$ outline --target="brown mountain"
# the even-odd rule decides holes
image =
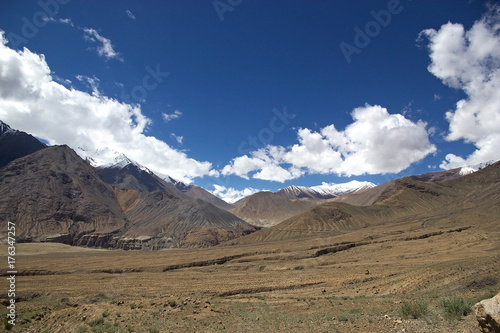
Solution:
[[[16,222],[16,236],[27,241],[56,241],[71,244],[100,245],[96,238],[92,240],[88,237],[93,234],[115,234],[122,230],[126,224],[125,215],[116,201],[113,188],[102,179],[93,167],[84,162],[73,150],[66,146],[52,146],[15,160],[0,170],[0,209],[2,221],[1,230],[6,231],[7,220]]]
[[[410,224],[414,228],[454,228],[468,226],[474,226],[489,232],[500,232],[500,161],[490,166],[471,174],[456,179],[438,182],[421,182],[408,177],[392,181],[367,191],[355,197],[359,205],[348,204],[347,201],[354,202],[352,199],[341,202],[332,201],[325,203],[292,217],[273,227],[264,229],[234,242],[242,243],[265,241],[273,241],[303,238],[309,236],[325,236],[348,232],[357,229],[371,227],[383,226],[383,230],[392,225],[401,226]]]
[[[228,211],[234,208],[234,206],[219,198],[201,187],[194,185],[187,185],[181,182],[175,182],[175,186],[186,196],[193,199],[200,199],[209,203],[215,206]]]
[[[230,211],[235,215],[254,225],[261,227],[267,227],[278,224],[288,218],[304,211],[320,203],[320,201],[311,199],[291,199],[272,192],[263,191],[256,193],[245,198],[238,203],[238,206]]]
[[[199,199],[195,200],[183,196],[180,198],[161,191],[149,192],[141,192],[135,189],[119,189],[108,184],[93,167],[80,158],[73,150],[66,146],[53,146],[13,161],[0,170],[0,213],[2,238],[0,242],[6,242],[7,221],[16,222],[16,237],[22,241],[53,241],[76,245],[120,248],[129,249],[156,249],[174,246],[188,247],[213,245],[255,231],[255,228],[228,212]]]
[[[149,193],[121,193],[119,197],[127,196],[125,213],[130,222],[124,235],[119,244],[129,243],[133,240],[138,240],[142,243],[147,243],[146,247],[152,248],[179,247],[202,247],[215,245],[221,242],[254,232],[256,228],[230,213],[200,199],[183,199],[158,191]]]
[[[168,194],[181,198],[189,198],[174,185],[162,179],[149,170],[142,169],[137,165],[131,161],[125,165],[118,163],[118,164],[106,167],[97,167],[97,170],[102,177],[110,184],[121,189],[134,189],[143,192],[161,191]]]

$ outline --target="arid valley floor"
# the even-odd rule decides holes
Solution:
[[[293,241],[230,245],[224,244],[208,249],[171,249],[154,252],[89,249],[49,243],[17,244],[17,323],[12,332],[310,332],[480,332],[473,313],[458,319],[446,319],[442,304],[444,299],[457,296],[472,302],[494,296],[500,289],[500,233],[482,230],[480,223],[425,228],[419,223],[411,222],[365,228],[345,234],[325,234]],[[424,303],[425,310],[416,319],[404,312],[404,306]],[[2,245],[0,254],[8,252]]]

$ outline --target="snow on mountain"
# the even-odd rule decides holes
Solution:
[[[0,135],[7,134],[13,134],[20,131],[18,131],[16,130],[11,128],[9,125],[0,120]]]
[[[86,150],[82,147],[78,147],[77,152],[79,156],[88,162],[95,168],[117,168],[121,169],[125,167],[130,164],[134,165],[141,170],[145,171],[149,173],[154,173],[144,166],[129,158],[124,154],[112,149],[107,148],[103,148],[97,149],[93,151]]]
[[[108,148],[102,148],[92,151],[87,150],[79,146],[76,153],[94,167],[100,169],[105,169],[112,168],[121,169],[131,164],[138,168],[138,169],[146,172],[152,175],[155,175],[168,183],[172,184],[179,188],[187,185],[174,179],[168,175],[163,174],[151,170],[137,162],[129,158],[124,154]]]
[[[119,163],[126,159],[125,155],[121,153],[108,148],[104,148],[93,150],[93,151],[85,149],[79,146],[76,151],[78,155],[89,163],[94,167],[98,167],[107,166]]]
[[[474,165],[470,165],[466,166],[460,168],[459,174],[462,176],[473,173],[490,165],[494,163],[496,161],[487,161],[489,162],[485,162]]]
[[[114,150],[107,148],[101,148],[93,151],[85,150],[84,148],[78,147],[77,152],[80,156],[94,167],[103,169],[108,168],[116,168],[121,169],[125,167],[130,164],[134,165],[140,170],[146,171],[151,174],[155,173],[146,167],[137,162],[130,159],[124,154]]]
[[[354,180],[350,182],[341,184],[329,183],[324,182],[320,185],[309,187],[291,185],[276,192],[276,193],[287,198],[309,198],[324,199],[331,198],[346,194],[365,190],[377,186],[370,182],[362,182]]]
[[[333,195],[338,196],[350,193],[362,191],[377,186],[370,182],[363,182],[354,180],[347,183],[337,184],[333,183],[329,183],[323,182],[321,185],[310,187],[312,190],[323,195]]]

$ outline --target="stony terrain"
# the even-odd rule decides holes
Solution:
[[[246,245],[218,246],[206,249],[172,249],[155,252],[86,249],[59,244],[17,244],[18,322],[13,332],[304,332],[480,332],[472,314],[452,320],[446,319],[442,302],[453,295],[472,302],[489,297],[500,291],[500,233],[486,232],[473,223],[468,229],[423,229],[413,225],[383,229],[364,229],[344,235],[305,238],[295,242],[283,241]],[[418,302],[425,304],[425,311],[405,314],[403,307]],[[6,253],[6,247],[0,247],[0,253]],[[419,317],[413,320],[412,313]]]

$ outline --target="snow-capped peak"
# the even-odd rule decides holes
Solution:
[[[494,163],[494,161],[487,161],[489,162],[485,162],[473,165],[464,166],[460,168],[459,173],[462,176],[473,173],[490,165]]]
[[[13,129],[7,124],[0,120],[0,134],[15,133],[19,131]]]
[[[329,183],[324,182],[320,185],[309,187],[292,185],[282,189],[276,192],[287,197],[301,198],[305,197],[316,198],[322,198],[324,199],[339,196],[350,193],[362,191],[377,186],[370,182],[362,182],[354,180],[350,182],[341,184]]]
[[[363,182],[354,180],[349,182],[340,184],[330,183],[323,182],[321,185],[310,187],[310,189],[314,191],[323,195],[335,195],[337,196],[354,192],[365,190],[377,186],[370,182]]]
[[[90,163],[93,167],[100,168],[123,168],[128,165],[131,164],[137,167],[142,170],[152,173],[149,169],[142,165],[134,161],[129,158],[124,154],[114,150],[107,148],[103,148],[97,149],[93,151],[87,150],[81,147],[78,147],[77,152],[82,158]]]
[[[129,165],[133,165],[137,168],[150,174],[155,175],[165,181],[179,188],[187,187],[188,185],[171,177],[168,175],[153,171],[133,160],[129,158],[124,154],[106,147],[107,148],[101,148],[93,151],[78,147],[77,152],[80,156],[94,167],[99,169],[116,168],[121,169]]]

